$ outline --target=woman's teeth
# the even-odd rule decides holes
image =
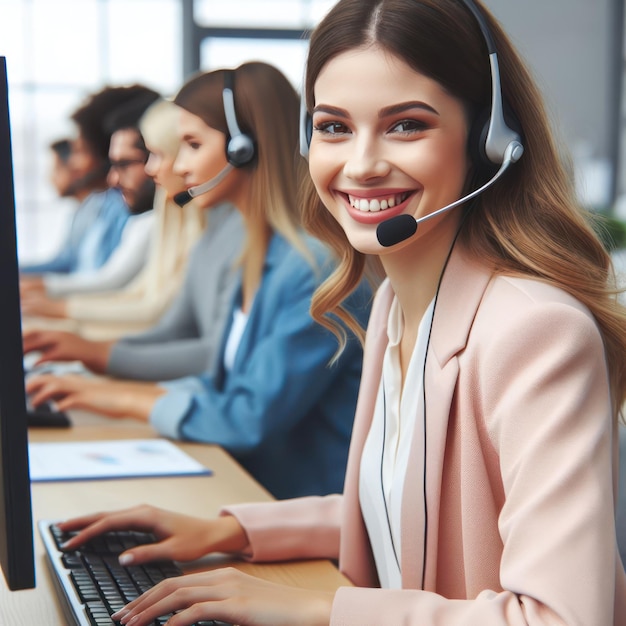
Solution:
[[[403,201],[406,194],[396,194],[386,198],[377,198],[373,199],[357,198],[348,194],[349,201],[352,207],[364,212],[376,212],[390,208],[392,208]]]

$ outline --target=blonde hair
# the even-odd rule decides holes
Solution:
[[[603,338],[610,379],[614,416],[619,417],[626,395],[626,310],[618,301],[614,274],[609,256],[592,225],[596,218],[580,207],[551,132],[538,89],[501,27],[486,9],[477,2],[491,30],[498,53],[504,98],[524,133],[525,156],[495,184],[476,199],[468,209],[460,235],[461,243],[496,272],[532,276],[558,286],[587,306],[596,320]],[[334,57],[347,50],[374,43],[403,60],[415,70],[434,79],[464,104],[470,117],[490,105],[490,70],[485,42],[475,19],[464,4],[456,0],[340,0],[314,31],[310,45],[305,88],[308,111],[314,106],[314,83],[322,68]],[[340,311],[340,303],[356,286],[366,266],[365,257],[351,248],[342,230],[324,208],[311,185],[304,190],[305,225],[315,234],[330,244],[341,259],[341,265],[332,277],[315,292],[312,304],[312,316],[331,328],[336,326],[327,314]],[[484,174],[475,163],[468,176],[467,187],[474,190]]]
[[[177,131],[177,125],[179,110],[177,106],[171,101],[163,99],[159,99],[148,108],[142,116],[139,122],[139,129],[146,143],[159,149],[171,157],[175,157],[178,152],[180,145],[180,141]]]

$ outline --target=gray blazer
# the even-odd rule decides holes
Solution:
[[[235,265],[242,249],[245,233],[244,227],[238,211],[230,205],[223,205],[210,210],[206,230],[192,252],[181,292],[157,324],[151,329],[143,333],[122,338],[113,347],[107,368],[108,375],[139,380],[162,381],[213,371],[234,292],[237,276]]]

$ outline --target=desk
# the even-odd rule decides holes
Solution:
[[[214,517],[222,505],[243,502],[272,500],[271,496],[225,452],[218,447],[200,444],[181,444],[181,448],[214,472],[211,476],[110,480],[67,483],[37,483],[32,485],[33,519],[61,519],[90,512],[131,506],[142,502],[203,517]],[[37,530],[35,536],[35,549],[37,589],[11,592],[0,575],[0,626],[61,626],[65,624],[60,603],[57,599]],[[202,566],[185,567],[189,572],[228,564],[254,575],[289,585],[330,590],[349,583],[329,561],[309,561],[269,564],[255,564],[229,560],[222,556],[215,555],[202,561]],[[155,432],[148,426],[129,420],[114,421],[87,415],[71,415],[75,426],[70,429],[31,429],[28,436],[31,441],[57,441],[156,437]]]

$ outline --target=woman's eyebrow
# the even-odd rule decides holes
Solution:
[[[407,112],[416,109],[428,112],[439,116],[438,111],[428,104],[421,101],[410,101],[391,105],[380,110],[378,115],[380,119],[387,117]],[[343,118],[349,118],[348,112],[341,108],[323,104],[319,104],[313,109],[313,113],[321,112]]]
[[[421,101],[409,101],[392,105],[391,105],[380,110],[379,117],[382,118],[406,112],[415,109],[423,110],[436,115],[439,116],[438,111],[428,104]]]
[[[350,116],[346,110],[328,105],[321,104],[314,107],[313,112],[314,113],[322,112],[330,115],[334,115],[334,116],[347,118]]]

